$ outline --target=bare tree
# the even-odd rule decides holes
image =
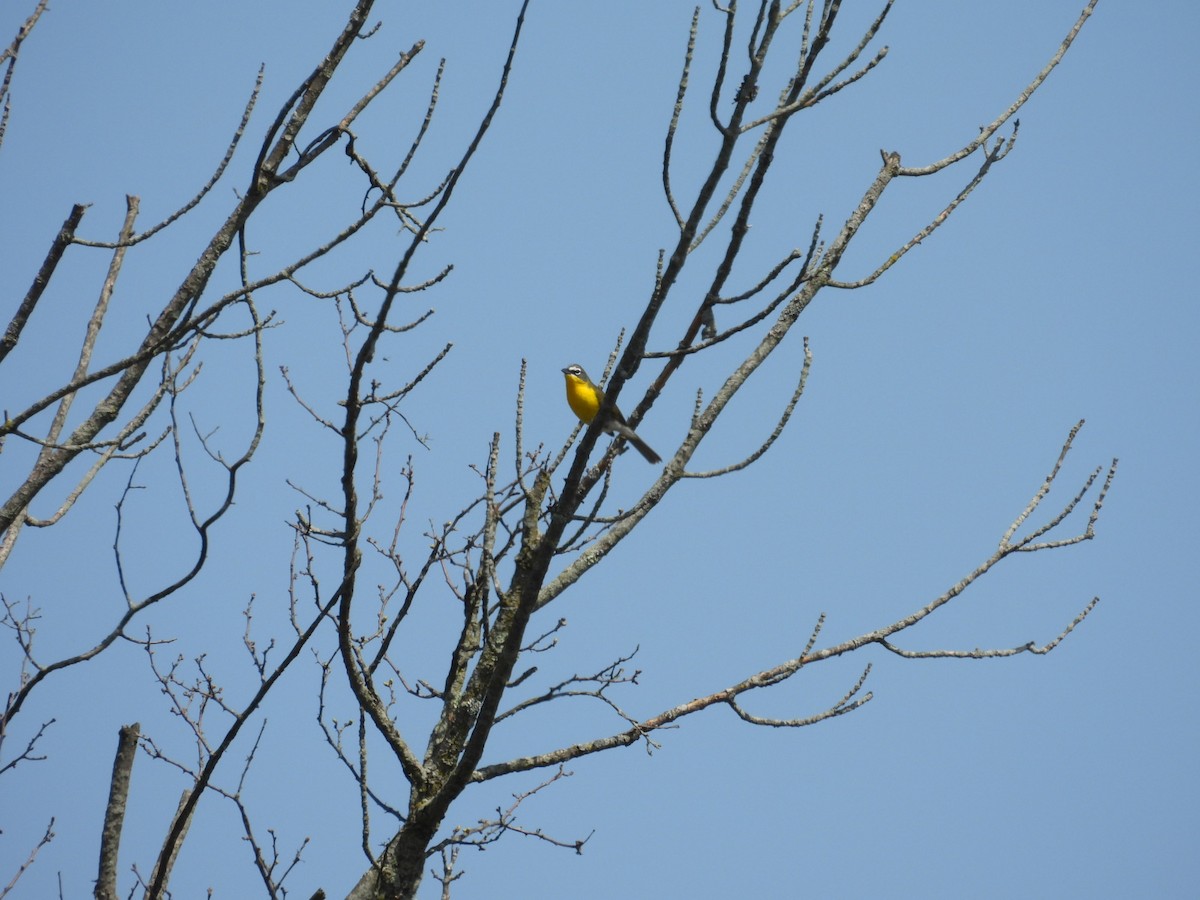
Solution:
[[[629,711],[616,696],[638,678],[628,654],[590,673],[547,678],[537,660],[552,652],[565,622],[546,609],[603,559],[684,479],[721,477],[760,460],[786,427],[805,388],[813,355],[804,339],[804,362],[752,454],[701,472],[689,463],[733,398],[786,338],[821,289],[852,290],[874,283],[946,220],[1016,144],[1019,110],[1061,60],[1096,5],[1091,0],[1042,71],[990,123],[939,160],[911,165],[889,150],[838,228],[819,217],[805,227],[802,246],[748,277],[742,266],[750,222],[792,121],[873,72],[888,50],[872,50],[893,3],[888,1],[843,59],[826,59],[842,4],[762,2],[743,12],[735,0],[693,17],[665,140],[661,182],[676,228],[659,260],[644,309],[610,359],[601,411],[556,451],[527,446],[523,432],[524,370],[520,373],[513,442],[496,433],[478,469],[478,494],[417,534],[406,513],[418,470],[389,451],[399,429],[419,441],[420,384],[450,350],[448,345],[418,364],[404,384],[391,384],[378,360],[427,316],[403,322],[397,304],[409,294],[437,289],[451,270],[417,279],[415,260],[435,240],[438,224],[499,111],[521,41],[528,3],[521,6],[490,106],[442,179],[408,200],[410,170],[437,110],[438,83],[400,158],[381,161],[365,150],[354,129],[359,116],[424,49],[415,42],[333,122],[317,123],[313,109],[359,37],[370,36],[371,0],[359,0],[327,53],[274,117],[245,172],[237,201],[135,343],[122,355],[98,361],[97,343],[127,259],[175,228],[232,172],[259,93],[256,86],[213,174],[188,203],[159,223],[139,231],[137,197],[114,241],[80,238],[86,207],[74,206],[12,317],[0,348],[3,365],[72,248],[109,254],[109,272],[83,328],[78,364],[57,385],[5,411],[0,447],[7,455],[0,566],[11,556],[25,527],[54,527],[98,478],[126,466],[114,546],[124,609],[78,653],[46,660],[34,641],[40,609],[4,596],[4,618],[24,661],[0,721],[0,741],[49,680],[86,664],[119,642],[140,644],[153,677],[196,749],[189,760],[164,747],[158,727],[123,729],[103,836],[96,897],[118,897],[118,847],[136,740],[146,755],[185,774],[188,784],[150,870],[133,868],[147,897],[163,897],[200,802],[222,796],[234,806],[266,896],[278,897],[300,857],[262,836],[242,789],[260,748],[265,701],[307,647],[318,661],[321,734],[360,793],[364,870],[351,898],[412,897],[432,859],[444,896],[450,896],[460,847],[489,845],[511,831],[579,851],[587,838],[559,839],[519,824],[514,813],[527,796],[555,785],[572,759],[641,742],[654,747],[658,731],[713,706],[727,706],[750,725],[797,728],[852,712],[869,701],[870,665],[823,709],[768,718],[746,710],[744,699],[820,663],[877,645],[902,658],[986,658],[1050,652],[1095,607],[1094,598],[1055,636],[1009,648],[917,651],[904,647],[905,632],[950,603],[1011,555],[1050,551],[1091,539],[1117,463],[1094,469],[1064,504],[1049,512],[1041,508],[1082,423],[1073,426],[1031,499],[1019,503],[995,550],[953,584],[901,617],[848,640],[826,645],[819,616],[800,655],[770,662],[720,690],[645,715]],[[166,658],[164,639],[142,624],[149,610],[165,602],[188,603],[188,587],[210,561],[210,537],[229,511],[268,425],[262,398],[270,380],[263,345],[279,323],[258,298],[283,287],[335,310],[346,364],[336,406],[313,400],[285,368],[278,377],[318,432],[335,440],[340,475],[336,491],[298,481],[293,563],[288,582],[291,633],[264,643],[254,637],[252,603],[247,605],[244,644],[259,684],[235,699],[204,659]],[[668,384],[701,354],[726,373],[713,397],[697,397],[689,428],[653,482],[629,508],[617,509],[609,497],[621,437],[596,454],[602,428],[627,383],[645,362],[655,379],[627,416],[632,428],[642,421]],[[302,192],[314,165],[335,147],[347,155],[361,181],[362,208],[316,246],[262,275],[248,238],[262,202],[279,191]],[[170,455],[197,550],[180,572],[152,591],[137,590],[124,575],[123,510],[144,460]],[[905,180],[961,172],[942,210],[867,272],[842,272],[842,257],[889,187]],[[252,361],[253,424],[242,447],[232,456],[183,413],[182,397],[201,378],[205,356],[233,346]],[[494,726],[537,707],[580,696],[598,703],[616,725],[597,724],[594,738],[484,765]],[[304,275],[379,220],[405,236],[386,276],[356,270],[334,287],[313,288]],[[436,681],[413,675],[397,652],[420,604],[450,594],[458,617]],[[445,827],[449,809],[473,786],[530,770],[546,770],[540,783],[474,826]],[[681,121],[701,109],[711,125],[711,145],[687,151],[714,160],[694,189],[678,180]],[[668,304],[689,310],[690,322],[665,350],[650,346],[656,320]],[[693,55],[709,34],[719,34],[720,60],[710,85],[694,86]],[[193,440],[222,477],[202,500],[184,448]],[[46,9],[41,2],[2,58],[6,94],[23,41]],[[0,773],[36,759],[44,722],[35,725],[25,747],[0,758]],[[348,688],[357,704],[353,720],[336,719],[325,699]],[[237,287],[218,292],[213,275],[227,257],[237,270]],[[229,749],[248,725],[251,745],[235,775]],[[397,769],[409,788],[404,803],[378,785]],[[385,502],[383,482],[403,488],[400,503]],[[747,354],[729,338],[757,337]],[[680,284],[704,284],[698,303]],[[49,514],[34,512],[54,492]]]

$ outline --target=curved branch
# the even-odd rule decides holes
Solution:
[[[74,242],[74,235],[87,208],[85,204],[75,204],[61,227],[27,293],[22,300],[0,339],[0,363],[15,348],[26,325],[68,246]]]
[[[811,365],[812,356],[807,335],[803,341],[804,361],[797,385],[789,401],[768,438],[751,454],[738,462],[721,468],[700,472],[684,472],[682,478],[708,478],[717,477],[746,468],[760,458],[767,451],[783,432],[805,388]]]
[[[699,22],[699,6],[693,12],[684,64],[678,86],[676,99],[665,142],[662,167],[663,188],[668,205],[679,228],[684,228],[684,219],[675,200],[671,185],[670,171],[674,141],[683,107],[693,58]]]
[[[895,252],[871,274],[861,280],[845,282],[832,279],[827,283],[830,287],[844,289],[854,289],[868,285],[875,281],[912,249],[921,243],[940,227],[985,178],[993,164],[1005,158],[1014,146],[1019,131],[1019,120],[1015,120],[1012,134],[1007,141],[999,140],[992,150],[985,150],[984,160],[976,174],[948,205],[930,222]],[[907,174],[902,168],[901,175]]]
[[[1010,650],[936,651],[902,651],[888,639],[916,625],[961,594],[1005,558],[1019,552],[1024,542],[1011,543],[1010,539],[1049,490],[1080,427],[1072,428],[1046,481],[1005,534],[998,549],[978,567],[937,598],[911,614],[891,624],[821,650],[812,649],[825,619],[822,614],[802,655],[755,674],[720,691],[674,706],[621,732],[533,756],[522,757],[481,768],[472,775],[472,781],[484,781],[514,772],[554,765],[612,748],[630,745],[683,718],[718,704],[729,705],[745,722],[776,727],[801,727],[852,711],[869,701],[872,695],[857,696],[870,670],[870,666],[842,699],[814,717],[784,719],[756,717],[742,710],[735,700],[743,693],[779,684],[800,672],[802,668],[851,653],[875,643],[905,658],[989,658],[1011,656],[1025,652],[1048,654],[1095,608],[1099,598],[1093,599],[1056,638],[1041,647],[1032,642]],[[1095,520],[1115,473],[1115,459],[1108,478],[1100,491],[1085,530],[1074,538],[1034,545],[1040,549],[1052,549],[1092,538]],[[1077,507],[1080,496],[1076,494],[1050,522],[1055,528]],[[1094,483],[1094,474],[1086,482],[1083,493]],[[1033,536],[1044,534],[1046,529],[1038,529]]]
[[[991,123],[981,128],[978,136],[960,149],[940,160],[926,166],[905,168],[902,173],[906,176],[921,176],[935,173],[953,164],[970,155],[985,144],[1030,98],[1064,57],[1067,51],[1094,10],[1098,0],[1089,0],[1056,52],[1049,61],[1011,105]]]

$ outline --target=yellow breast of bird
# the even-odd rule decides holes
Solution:
[[[598,411],[604,395],[590,384],[570,375],[566,375],[566,390],[569,406],[579,419],[585,423],[590,423]]]

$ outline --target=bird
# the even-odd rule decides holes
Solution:
[[[577,417],[585,424],[591,424],[604,401],[604,392],[594,384],[579,364],[571,364],[561,370],[564,374],[568,404]],[[618,435],[626,440],[651,464],[661,463],[661,457],[643,441],[627,423],[625,418],[618,408],[614,405],[609,412],[607,421],[603,423],[603,430],[608,433]]]

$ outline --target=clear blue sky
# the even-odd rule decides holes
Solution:
[[[873,701],[856,713],[801,731],[751,728],[720,707],[662,734],[653,757],[637,747],[573,763],[574,776],[527,803],[520,823],[567,841],[596,832],[581,856],[512,835],[484,853],[465,852],[454,897],[1193,896],[1198,877],[1196,528],[1200,319],[1189,271],[1196,252],[1197,8],[1192,2],[1102,3],[1064,62],[1022,113],[1018,145],[951,221],[871,289],[822,294],[693,462],[697,469],[726,465],[757,446],[791,389],[807,334],[815,357],[807,392],[788,431],[758,464],[739,475],[680,484],[628,542],[545,613],[570,620],[545,677],[592,671],[637,647],[641,684],[617,700],[641,718],[799,654],[821,611],[828,643],[890,622],[928,602],[984,560],[1048,472],[1071,425],[1087,420],[1047,507],[1058,508],[1094,467],[1122,460],[1093,543],[1011,561],[902,642],[911,649],[1001,647],[1051,640],[1094,595],[1100,606],[1053,654],[1000,661],[904,661],[875,650],[818,668],[746,704],[760,716],[809,716],[836,701],[871,661]],[[509,443],[519,360],[528,359],[527,441],[557,447],[572,428],[558,369],[575,360],[599,371],[621,327],[632,327],[652,286],[657,249],[673,241],[660,184],[661,149],[692,8],[686,2],[535,3],[505,104],[421,264],[426,275],[453,261],[448,283],[411,305],[438,315],[385,354],[401,383],[447,340],[456,347],[405,411],[432,451],[394,435],[393,466],[412,451],[419,484],[409,540],[422,553],[424,522],[444,520],[472,495],[494,430]],[[111,240],[132,192],[148,225],[187,200],[219,160],[261,63],[266,65],[264,95],[229,177],[174,236],[129,264],[102,353],[117,354],[198,253],[201,238],[227,211],[276,108],[329,45],[347,3],[53,4],[22,51],[0,163],[0,276],[7,319],[73,202],[91,202],[81,235]],[[816,213],[840,225],[878,168],[881,147],[924,165],[962,145],[1009,103],[1051,56],[1083,2],[898,3],[878,42],[892,48],[879,70],[795,125],[752,233],[754,261],[806,244]],[[298,414],[277,373],[286,364],[311,400],[330,405],[340,350],[331,311],[287,287],[259,299],[285,323],[268,335],[270,428],[233,513],[216,532],[217,567],[146,622],[187,658],[206,651],[236,704],[255,683],[238,643],[247,596],[257,594],[259,639],[283,632],[294,495],[284,477],[328,493],[338,470],[337,447]],[[57,834],[12,896],[90,895],[116,728],[133,720],[179,756],[190,751],[134,646],[47,683],[6,740],[6,760],[51,716],[38,761],[0,778],[0,882],[6,882],[54,815]],[[423,194],[445,173],[485,108],[508,43],[517,2],[380,4],[381,33],[358,47],[316,119],[329,122],[418,37],[427,49],[357,129],[375,156],[407,146],[439,58],[448,60],[440,109],[408,194]],[[311,835],[291,895],[343,894],[363,870],[355,789],[315,731],[316,666],[305,656],[277,698],[247,791],[260,833],[275,827],[284,854]],[[46,658],[85,647],[120,608],[111,555],[115,503],[127,470],[113,469],[59,528],[25,532],[0,589],[44,609],[38,640]],[[92,305],[107,260],[76,250],[0,380],[0,404],[62,378],[83,313]],[[359,201],[338,153],[249,233],[263,270],[343,223]],[[231,804],[208,799],[177,865],[174,896],[254,897],[258,888]],[[179,513],[165,454],[130,509],[131,583],[147,591],[178,572],[194,546],[171,535]],[[893,188],[839,275],[864,275],[954,196],[967,168]],[[169,768],[139,757],[121,866],[148,870],[183,783]],[[212,356],[188,406],[231,454],[245,441],[245,355]],[[620,725],[598,709],[564,706],[503,729],[488,762],[612,732]],[[639,431],[666,456],[683,437],[696,391],[718,385],[716,361],[684,369]],[[308,280],[328,290],[348,271],[389,270],[398,243],[383,232]],[[539,780],[526,777],[468,794],[449,819],[470,824]],[[700,101],[680,149],[682,186],[711,159]],[[650,341],[672,347],[696,299],[683,286]],[[632,453],[617,462],[619,497],[633,499],[653,475]],[[840,50],[851,45],[878,5],[845,0]],[[696,65],[706,72],[720,40],[716,14],[704,7]],[[8,689],[20,664],[15,643],[0,634],[0,682]],[[413,639],[413,677],[439,678],[436,658]],[[0,40],[9,40],[31,3],[0,10]],[[377,787],[404,802],[402,780],[379,760]],[[221,782],[230,785],[249,746],[240,745]],[[648,363],[623,397],[648,383]]]

